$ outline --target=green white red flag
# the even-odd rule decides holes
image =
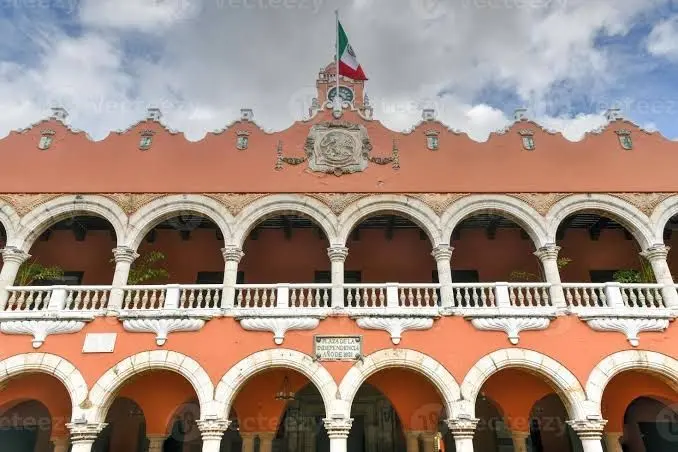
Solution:
[[[338,50],[339,74],[355,80],[368,80],[361,66],[358,61],[355,53],[348,40],[348,38],[340,22],[338,22]]]

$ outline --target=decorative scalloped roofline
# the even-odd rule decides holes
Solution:
[[[678,141],[669,138],[658,130],[648,130],[637,123],[620,115],[608,119],[607,123],[595,129],[586,131],[579,140],[570,140],[560,131],[548,128],[535,121],[524,116],[513,121],[503,128],[489,133],[487,139],[483,140],[474,139],[466,132],[449,126],[445,123],[438,119],[422,119],[407,130],[397,130],[389,128],[381,120],[365,116],[361,110],[352,103],[344,102],[344,108],[348,111],[355,113],[364,121],[378,124],[390,133],[406,136],[411,135],[423,127],[429,128],[434,125],[439,126],[443,131],[458,136],[464,136],[474,143],[482,144],[487,143],[495,136],[503,136],[514,130],[516,126],[528,124],[549,135],[562,137],[566,141],[572,143],[580,143],[590,136],[595,136],[603,134],[615,124],[624,124],[649,136],[657,135],[669,143],[674,143]],[[51,115],[43,119],[31,124],[26,128],[11,130],[9,134],[0,138],[0,142],[12,134],[26,134],[34,129],[51,123],[60,125],[68,132],[74,135],[84,135],[89,141],[94,143],[104,141],[112,134],[124,135],[149,122],[157,124],[166,132],[172,135],[186,135],[183,131],[172,128],[160,119],[154,119],[147,117],[136,122],[124,129],[120,129],[109,132],[106,136],[96,140],[90,136],[88,132],[71,126],[64,119]],[[314,123],[319,115],[327,110],[327,105],[320,105],[310,117],[295,121],[287,128],[278,130],[266,129],[259,124],[253,117],[246,119],[241,118],[233,120],[222,128],[211,131],[207,131],[203,137],[194,141],[185,139],[193,143],[198,143],[204,140],[208,135],[217,136],[224,134],[233,128],[247,124],[254,126],[254,128],[267,135],[281,134],[301,125],[305,126]]]

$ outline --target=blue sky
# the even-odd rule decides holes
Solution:
[[[370,77],[367,88],[378,118],[391,128],[405,130],[420,120],[422,107],[435,107],[439,118],[453,128],[468,132],[475,139],[484,140],[488,133],[508,125],[515,107],[526,106],[530,117],[576,141],[586,131],[605,125],[604,109],[619,106],[626,118],[678,140],[678,0],[293,0],[0,0],[0,136],[46,117],[51,106],[62,105],[69,109],[69,122],[99,140],[112,130],[122,129],[142,118],[148,105],[160,106],[167,125],[186,132],[189,139],[199,139],[208,131],[220,128],[237,118],[241,107],[254,108],[256,121],[269,130],[283,129],[302,116],[313,98],[315,75],[333,57],[335,8],[341,7],[342,20],[360,61]]]

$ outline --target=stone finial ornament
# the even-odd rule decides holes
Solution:
[[[514,112],[514,120],[517,121],[524,121],[528,120],[527,115],[527,109],[525,108],[516,108]]]
[[[605,116],[608,121],[614,121],[622,119],[621,110],[618,108],[610,108],[605,112]]]
[[[69,115],[66,109],[62,107],[52,107],[52,111],[51,118],[57,120],[61,122],[65,122],[67,119]]]
[[[436,119],[436,110],[432,108],[427,108],[422,110],[422,119],[425,121],[432,121]]]
[[[162,113],[159,108],[155,107],[149,107],[147,110],[147,114],[146,119],[152,121],[159,121],[162,117]]]
[[[241,115],[240,119],[242,120],[240,121],[252,121],[254,118],[254,114],[252,109],[248,108],[242,108],[240,111]]]

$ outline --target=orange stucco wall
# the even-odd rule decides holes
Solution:
[[[559,134],[548,134],[532,122],[517,123],[504,134],[492,134],[487,143],[478,143],[435,122],[422,123],[410,134],[396,133],[385,128],[378,122],[365,122],[354,112],[346,112],[342,119],[366,125],[373,147],[372,156],[390,157],[395,139],[400,151],[400,170],[371,163],[365,172],[339,177],[311,172],[305,163],[297,166],[285,165],[281,171],[275,171],[277,145],[281,142],[285,156],[303,157],[306,138],[313,123],[331,120],[331,113],[326,111],[307,123],[297,123],[286,130],[271,134],[264,132],[251,122],[238,122],[222,134],[209,134],[200,142],[190,143],[180,134],[170,134],[158,123],[143,121],[122,134],[113,133],[100,142],[91,142],[84,133],[74,134],[56,121],[44,122],[23,133],[12,133],[0,141],[0,157],[7,168],[31,168],[31,183],[27,184],[23,171],[6,171],[0,179],[0,192],[73,192],[77,193],[154,192],[182,193],[211,192],[545,192],[675,191],[673,163],[677,158],[676,144],[657,134],[648,134],[627,121],[615,121],[601,134],[588,134],[581,142],[569,142]],[[621,148],[615,130],[629,129],[633,132],[634,150],[626,151]],[[523,129],[533,130],[537,150],[525,152],[518,132]],[[36,148],[43,129],[54,129],[54,144],[46,152]],[[145,151],[138,150],[140,130],[155,130],[152,149]],[[440,149],[434,152],[427,150],[425,132],[431,129],[440,131]],[[236,150],[236,131],[250,131],[249,150]]]
[[[100,318],[89,324],[78,334],[50,336],[40,351],[57,354],[77,365],[90,386],[117,362],[140,351],[157,349],[153,334],[125,333],[115,319]],[[520,346],[543,353],[556,359],[570,370],[584,384],[594,366],[611,353],[630,348],[624,336],[616,333],[593,332],[585,323],[573,317],[559,317],[546,331],[522,332]],[[173,333],[164,347],[190,356],[201,364],[215,383],[238,361],[257,351],[274,347],[271,334],[264,332],[244,332],[235,319],[222,318],[209,321],[199,333]],[[456,317],[446,317],[437,321],[430,331],[407,331],[400,346],[421,351],[439,361],[460,381],[474,364],[487,353],[510,346],[504,333],[478,331],[466,320]],[[312,355],[313,335],[318,334],[361,334],[364,338],[364,354],[393,347],[387,332],[360,330],[352,319],[339,317],[325,319],[316,330],[309,332],[288,332],[283,346]],[[114,354],[83,355],[80,351],[85,334],[89,332],[119,332]],[[670,327],[666,333],[644,333],[642,339],[642,348],[677,357],[674,344],[678,337],[678,330]],[[3,336],[3,352],[1,358],[32,351],[29,338],[21,336]],[[350,363],[326,362],[325,366],[336,381],[340,381],[350,367]],[[463,343],[464,347],[450,346]]]

